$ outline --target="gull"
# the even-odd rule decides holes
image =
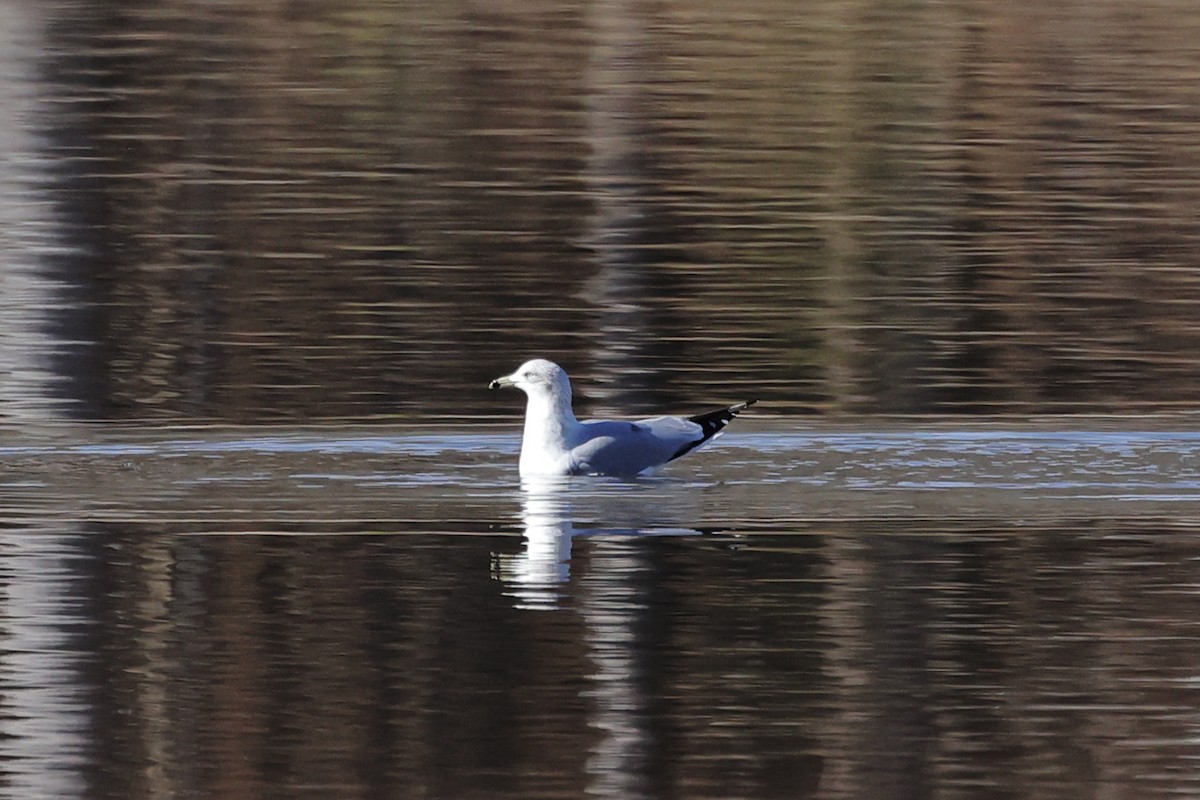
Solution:
[[[638,421],[578,421],[572,410],[571,384],[565,371],[555,363],[544,359],[533,359],[523,364],[514,373],[493,380],[488,388],[515,387],[528,395],[519,466],[520,477],[549,477],[588,474],[632,476],[649,472],[692,451],[717,436],[733,418],[756,401],[751,400],[687,418],[663,416]]]

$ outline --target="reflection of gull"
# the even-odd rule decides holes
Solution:
[[[493,380],[491,388],[510,386],[521,389],[528,397],[519,468],[522,477],[591,474],[630,476],[652,470],[691,451],[717,436],[736,415],[755,401],[749,401],[688,418],[663,416],[639,421],[577,421],[572,411],[570,383],[566,373],[557,365],[542,358],[523,363],[513,374]]]
[[[662,506],[663,497],[627,491],[611,494],[596,490],[614,484],[598,483],[591,485],[592,491],[572,492],[583,488],[580,483],[572,484],[566,477],[552,478],[523,478],[521,482],[521,520],[524,526],[524,550],[517,554],[494,554],[493,577],[508,585],[507,594],[518,599],[520,607],[531,609],[554,609],[571,575],[572,537],[583,536],[596,540],[670,536],[695,536],[701,533],[698,529],[663,523],[673,514]],[[598,517],[609,524],[600,526],[590,522],[577,530],[573,522],[573,499],[587,505],[583,515],[591,521]],[[628,490],[634,484],[616,484]]]
[[[535,609],[553,609],[556,604],[558,587],[569,579],[572,527],[568,497],[561,481],[549,479],[538,481],[522,480],[522,507],[521,516],[525,529],[525,551],[516,555],[503,555],[498,558],[499,578],[512,587],[510,594],[519,599],[521,607]]]

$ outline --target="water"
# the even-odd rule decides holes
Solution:
[[[979,3],[743,0],[735,4],[590,0],[255,2],[0,0],[0,748],[0,796],[18,798],[262,797],[1131,798],[1197,796],[1198,686],[1200,239],[1200,19],[1191,0]],[[758,397],[722,440],[653,479],[522,486],[515,473],[520,397],[487,392],[487,382],[534,355],[555,358],[572,374],[580,416],[688,413]]]
[[[1155,413],[1193,408],[1200,374],[1200,229],[1197,224],[1200,29],[1187,0],[1053,4],[910,3],[888,10],[844,0],[813,1],[801,11],[777,0],[686,6],[525,0],[486,10],[461,1],[435,4],[347,0],[327,9],[313,4],[74,2],[4,1],[2,138],[9,156],[0,167],[5,265],[0,284],[0,413],[8,417],[239,422],[496,416],[485,383],[535,354],[554,357],[580,378],[588,413],[651,413],[731,401],[751,391],[778,413]]]
[[[633,481],[581,478],[562,485],[522,485],[515,477],[517,437],[505,428],[122,429],[68,426],[0,442],[4,608],[0,644],[0,713],[8,797],[270,796],[667,797],[1180,796],[1196,792],[1200,584],[1200,434],[1094,422],[1089,430],[897,423],[883,429],[825,425],[785,426],[744,417],[735,431],[658,477]]]

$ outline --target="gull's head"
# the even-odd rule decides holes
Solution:
[[[571,393],[570,383],[566,372],[556,364],[544,359],[533,359],[523,364],[512,374],[495,379],[490,383],[489,388],[513,387],[521,390],[531,397],[547,397],[559,399],[565,398],[569,400]]]

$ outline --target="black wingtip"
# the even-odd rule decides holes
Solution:
[[[705,428],[705,432],[709,433],[709,427],[713,426],[713,432],[718,431],[744,410],[758,402],[757,399],[753,399],[709,412],[690,417],[689,420],[698,424]]]
[[[676,459],[709,440],[725,428],[742,411],[756,403],[758,399],[754,399],[691,417],[688,420],[701,426],[704,435],[699,440],[689,443],[680,449],[670,460]]]

